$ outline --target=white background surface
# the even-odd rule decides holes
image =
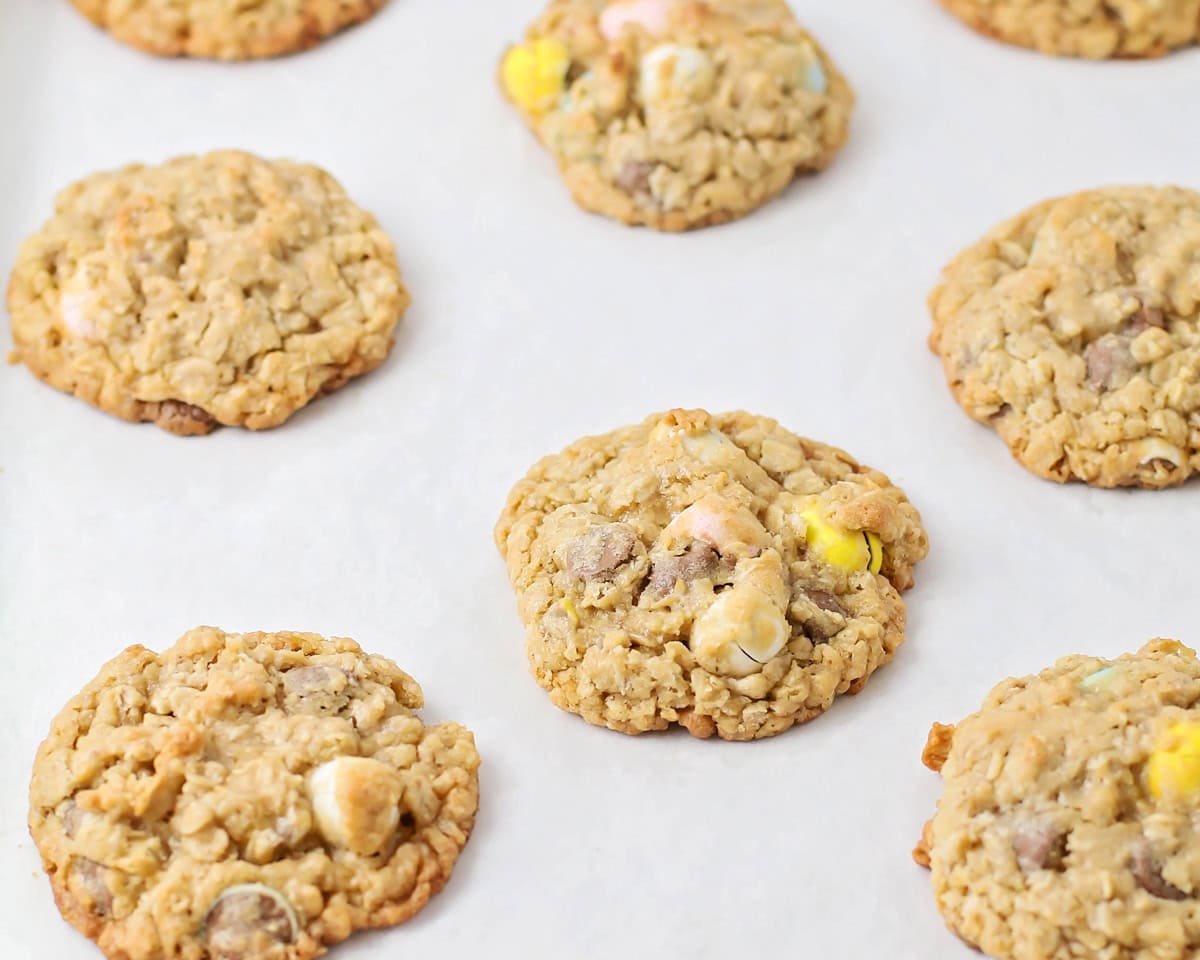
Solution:
[[[428,720],[459,719],[475,730],[484,761],[478,827],[447,890],[409,925],[338,947],[338,957],[724,957],[775,953],[836,959],[972,957],[942,926],[910,850],[939,790],[918,759],[930,721],[960,719],[1002,676],[1036,670],[1066,652],[1119,653],[1158,633],[1197,643],[1194,534],[1200,486],[1153,494],[1055,487],[1020,470],[997,437],[958,411],[927,348],[924,298],[944,260],[997,221],[1046,195],[1114,181],[1197,183],[1199,52],[1150,64],[1061,62],[983,41],[924,0],[793,0],[798,15],[826,45],[860,93],[851,142],[835,166],[742,222],[682,237],[628,229],[575,210],[547,158],[493,89],[495,59],[537,13],[541,0],[393,0],[373,21],[310,53],[270,63],[236,66],[156,60],[123,47],[86,24],[64,0],[2,0],[0,21],[0,270],[12,263],[19,241],[50,215],[55,190],[96,169],[229,145],[316,162],[330,169],[393,236],[415,301],[385,366],[264,435],[228,429],[194,440],[120,422],[36,382],[21,366],[0,370],[0,635],[6,663],[0,709],[0,957],[86,960],[100,954],[59,919],[24,825],[30,761],[55,712],[111,655],[132,642],[161,649],[194,624],[346,634],[399,662],[425,686]],[[518,615],[490,531],[508,488],[538,456],[676,404],[749,409],[844,448],[892,475],[923,512],[933,549],[908,596],[909,642],[858,698],[843,700],[817,722],[760,744],[699,743],[683,733],[627,739],[555,710],[527,674]]]

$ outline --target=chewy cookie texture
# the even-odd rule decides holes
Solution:
[[[1200,0],[941,0],[943,6],[980,32],[1004,41],[1051,54],[1095,59],[1157,57],[1177,48],[1195,43],[1200,36]]]
[[[22,245],[9,283],[8,302],[16,355],[41,379],[126,420],[150,421],[175,434],[206,434],[220,424],[262,429],[279,425],[309,401],[380,365],[391,349],[395,329],[409,302],[391,243],[372,216],[355,206],[332,176],[313,166],[228,151],[96,174],[60,192],[54,216]]]
[[[1182,960],[1198,956],[1200,944],[1200,841],[1195,814],[1200,792],[1200,665],[1193,651],[1171,640],[1153,640],[1136,653],[1108,661],[1086,656],[1069,656],[1036,676],[1007,680],[991,690],[980,711],[953,727],[935,724],[923,760],[944,777],[944,793],[913,857],[930,868],[938,907],[950,928],[968,944],[1003,960]]]
[[[326,37],[373,15],[387,0],[71,0],[79,11],[121,41],[152,54],[231,60],[273,57],[310,48]]]
[[[861,690],[874,670],[890,660],[904,638],[905,608],[898,592],[911,586],[913,567],[928,551],[918,512],[885,475],[859,464],[841,450],[793,435],[772,420],[743,413],[715,414],[677,409],[605,435],[586,438],[536,464],[511,492],[495,532],[527,629],[527,650],[534,675],[556,705],[595,724],[632,734],[680,725],[696,736],[746,740],[774,735],[824,712],[838,695]]]
[[[478,802],[478,757],[471,733],[453,722],[426,727],[414,711],[423,703],[418,683],[383,657],[367,655],[351,640],[304,634],[230,634],[199,627],[162,654],[133,646],[109,663],[58,715],[36,758],[30,792],[29,824],[63,916],[97,944],[111,960],[308,960],[360,928],[390,926],[407,920],[444,886],[471,831]]]
[[[797,24],[784,0],[554,0],[528,31],[525,42],[508,50],[501,65],[500,86],[556,161],[575,200],[584,208],[625,222],[669,230],[684,230],[727,221],[744,215],[781,192],[799,173],[824,169],[845,142],[854,98],[851,87],[816,41]]]
[[[995,427],[1018,461],[1039,476],[1060,481],[1076,479],[1101,487],[1134,486],[1157,488],[1180,484],[1200,468],[1200,194],[1183,188],[1114,187],[1046,201],[999,226],[948,264],[929,301],[934,325],[929,345],[940,356],[951,392],[969,416]]]

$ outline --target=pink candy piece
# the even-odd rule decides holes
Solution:
[[[65,326],[74,336],[87,339],[95,338],[97,330],[94,320],[88,316],[87,309],[90,305],[90,297],[72,294],[64,294],[61,299],[60,304],[61,317]]]
[[[616,39],[625,25],[631,23],[639,24],[653,35],[659,35],[666,31],[668,24],[668,16],[673,0],[618,0],[607,7],[600,16],[599,22],[601,31],[608,40]]]

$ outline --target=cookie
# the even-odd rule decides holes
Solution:
[[[267,161],[241,152],[219,152],[199,157],[182,157],[155,167],[135,166],[91,176],[59,193],[55,215],[21,246],[7,292],[16,355],[41,379],[126,420],[151,421],[177,434],[205,434],[221,424],[261,429],[277,426],[309,401],[380,365],[392,347],[394,331],[409,302],[391,243],[372,216],[355,206],[332,176],[315,167],[286,161]]]
[[[119,40],[144,51],[163,56],[182,56],[232,61],[279,56],[311,48],[330,35],[367,19],[385,4],[384,0],[181,0],[72,0],[76,8]]]
[[[294,633],[230,634],[198,627],[161,655],[133,646],[111,661],[57,716],[34,764],[28,821],[63,917],[97,943],[110,960],[307,960],[361,928],[391,926],[409,919],[444,885],[470,834],[477,808],[479,758],[470,732],[453,722],[426,727],[413,711],[423,704],[418,683],[383,657],[366,655],[352,640]]]
[[[1200,33],[1200,0],[1049,0],[941,0],[942,5],[979,32],[1003,41],[1051,54],[1095,59],[1158,57],[1173,49],[1195,43]]]
[[[825,169],[846,140],[854,96],[848,83],[814,39],[797,24],[784,0],[554,0],[528,31],[526,42],[509,49],[501,64],[500,86],[556,161],[576,202],[583,208],[625,222],[674,232],[719,223],[743,216],[783,191],[797,174]]]
[[[942,774],[945,792],[914,856],[930,865],[938,907],[952,932],[990,956],[1009,960],[1163,960],[1196,956],[1200,948],[1200,831],[1196,815],[1200,798],[1200,664],[1193,651],[1173,641],[1156,639],[1136,653],[1108,661],[1086,656],[1069,656],[1036,676],[1003,681],[990,692],[980,711],[953,727],[934,725],[925,763]]]
[[[771,736],[823,713],[839,694],[859,692],[876,669],[889,661],[904,639],[905,608],[898,592],[911,586],[914,565],[927,554],[927,539],[916,510],[887,477],[834,448],[796,436],[769,419],[740,412],[712,415],[700,410],[675,410],[602,436],[588,437],[537,463],[511,492],[495,531],[527,630],[527,650],[533,674],[556,705],[595,724],[632,735],[680,724],[695,736],[747,740]]]
[[[1077,479],[1101,487],[1136,486],[1155,488],[1180,484],[1200,466],[1200,194],[1180,188],[1126,187],[1095,190],[1045,202],[998,227],[950,263],[929,300],[934,325],[930,345],[941,358],[950,389],[968,415],[995,428],[1022,464],[1039,476],[1059,481]]]

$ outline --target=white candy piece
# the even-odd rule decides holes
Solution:
[[[651,443],[664,443],[678,437],[687,453],[708,464],[714,465],[725,459],[737,449],[730,439],[720,431],[708,428],[698,430],[663,421],[653,428],[649,438]]]
[[[668,43],[655,47],[642,59],[640,69],[640,95],[645,104],[681,96],[696,100],[703,99],[711,91],[715,78],[715,70],[711,59],[702,51],[694,47]]]
[[[370,856],[380,851],[392,837],[399,823],[403,783],[398,771],[376,760],[358,757],[339,757],[321,765],[312,772],[309,779],[309,791],[318,828],[326,841],[361,855]]]
[[[730,439],[720,431],[712,430],[707,430],[701,433],[685,435],[683,442],[684,446],[689,454],[710,465],[716,465],[726,460],[738,450]]]
[[[722,593],[693,626],[689,645],[702,667],[716,674],[737,677],[746,677],[761,670],[762,666],[782,650],[790,637],[790,627],[783,612],[767,595],[748,583],[741,583]]]
[[[1186,461],[1186,455],[1181,449],[1159,438],[1149,438],[1142,441],[1139,447],[1140,458],[1139,465],[1145,465],[1155,460],[1162,460],[1168,462],[1177,467],[1181,466]]]

